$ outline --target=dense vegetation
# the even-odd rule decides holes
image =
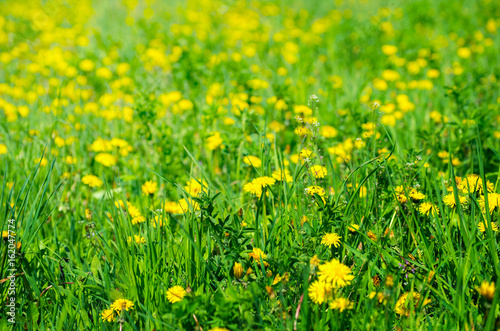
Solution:
[[[199,0],[186,2],[144,0],[102,1],[25,0],[0,2],[0,209],[3,244],[0,248],[2,309],[0,329],[59,330],[380,330],[500,330],[498,223],[500,219],[500,5],[499,1],[412,1],[394,2],[358,0],[314,1],[237,1]]]

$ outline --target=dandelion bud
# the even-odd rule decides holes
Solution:
[[[244,270],[241,264],[237,262],[236,262],[233,268],[234,275],[237,279],[241,279],[244,273]]]

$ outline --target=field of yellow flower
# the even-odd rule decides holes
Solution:
[[[0,3],[0,221],[2,236],[0,251],[0,330],[500,330],[499,248],[500,196],[500,2],[491,0],[417,0],[396,2],[360,0],[301,1],[297,0],[194,0],[190,1],[128,0],[5,0]]]

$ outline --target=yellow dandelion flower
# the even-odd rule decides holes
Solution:
[[[262,193],[262,186],[256,183],[252,182],[248,183],[243,186],[243,191],[246,192],[250,193],[257,196],[258,197],[260,197]]]
[[[131,222],[133,225],[139,223],[145,222],[146,220],[146,218],[144,216],[140,215],[138,216],[136,216],[132,218]]]
[[[322,238],[321,244],[326,245],[324,246],[329,246],[333,245],[338,248],[340,245],[340,241],[341,237],[338,234],[334,233],[326,233]]]
[[[220,132],[216,132],[218,131],[214,132],[213,132],[211,136],[206,139],[206,145],[209,150],[213,150],[217,149],[221,145],[223,141],[220,135]]]
[[[353,309],[354,305],[355,304],[348,299],[343,297],[341,297],[334,300],[330,303],[330,308],[336,310],[340,310],[338,311],[343,312],[345,310]]]
[[[95,161],[101,164],[106,167],[110,167],[116,165],[117,161],[116,157],[108,153],[100,153],[95,156]]]
[[[274,178],[266,176],[262,176],[264,177],[259,177],[254,179],[252,182],[261,186],[262,187],[271,186],[269,185],[274,185],[276,181]]]
[[[488,196],[488,207],[490,213],[494,213],[493,212],[495,208],[499,208],[500,210],[500,194],[496,193],[489,193]],[[483,212],[484,213],[485,213],[486,207],[486,203],[484,195],[481,195],[478,200],[478,202]]]
[[[180,199],[178,202],[179,207],[182,211],[182,213],[186,213],[192,210],[195,211],[200,209],[200,208],[199,204],[195,201],[189,198],[187,199]]]
[[[134,309],[134,304],[132,301],[125,299],[117,299],[119,300],[115,300],[111,306],[111,310],[112,309],[118,312],[124,310],[128,311],[130,309]]]
[[[261,159],[255,156],[248,155],[243,158],[243,162],[248,165],[252,166],[256,168],[260,168],[262,166],[262,162]]]
[[[271,285],[275,285],[279,283],[282,279],[282,278],[279,274],[277,275],[276,275],[273,281],[273,284]]]
[[[127,207],[129,215],[133,218],[137,217],[142,216],[138,208],[131,204],[132,203],[127,202]]]
[[[186,186],[184,186],[184,188],[188,194],[189,194],[194,197],[197,197],[202,191],[206,192],[208,190],[207,189],[204,184],[202,187],[201,180],[197,180],[193,178],[188,181]]]
[[[410,197],[415,200],[423,200],[425,197],[425,195],[419,192],[415,189],[412,189],[409,194]]]
[[[91,175],[87,175],[82,178],[82,182],[92,188],[95,187],[99,187],[103,185],[103,181],[99,178],[97,176]]]
[[[481,222],[478,224],[478,228],[480,232],[484,233],[488,227],[488,224],[484,222]],[[496,223],[493,222],[491,223],[492,227],[492,231],[494,232],[498,232],[498,227]]]
[[[158,187],[157,183],[152,181],[146,181],[142,186],[142,192],[146,195],[152,195],[157,191]]]
[[[313,266],[317,266],[319,265],[321,261],[320,260],[317,256],[318,255],[314,255],[311,259],[310,261],[310,265]]]
[[[241,264],[237,262],[236,262],[233,268],[233,271],[234,275],[237,279],[241,279],[244,273],[244,270]]]
[[[306,193],[310,195],[319,194],[317,195],[324,196],[325,194],[325,189],[322,188],[318,186],[310,186],[306,188]]]
[[[101,313],[101,318],[102,316],[103,321],[111,322],[115,321],[115,313],[114,309],[110,308],[105,310]]]
[[[289,171],[290,170],[284,169],[283,171],[281,170],[277,170],[272,173],[272,178],[277,179],[275,180],[281,181],[292,182],[293,180],[293,179]]]
[[[167,298],[170,303],[174,303],[182,301],[185,296],[187,293],[183,287],[178,285],[171,287],[167,292]]]
[[[251,257],[255,259],[253,260],[260,261],[260,258],[264,259],[263,260],[267,258],[267,256],[261,249],[257,248],[253,248],[252,254],[251,252],[249,255]]]
[[[324,281],[319,281],[317,280],[310,284],[308,290],[309,297],[313,302],[317,304],[321,304],[328,301],[331,298],[332,294],[332,290],[331,286]]]
[[[360,226],[357,224],[353,224],[355,223],[351,224],[348,226],[348,230],[351,232],[353,232],[353,233],[358,231]]]
[[[334,127],[326,125],[321,127],[320,132],[321,135],[326,138],[333,138],[337,136],[338,134],[338,132]]]
[[[488,300],[491,301],[493,300],[495,293],[495,283],[493,282],[489,282],[485,280],[486,281],[483,281],[479,287],[476,287],[477,292],[483,297]]]
[[[396,313],[402,316],[409,316],[411,309],[409,306],[411,300],[413,300],[414,307],[418,306],[421,299],[421,295],[418,293],[414,292],[408,293],[410,292],[406,292],[401,295],[401,296],[396,303],[394,310]],[[425,299],[422,305],[423,307],[432,301],[429,299]]]
[[[35,159],[34,164],[38,165],[39,163],[40,165],[40,167],[44,167],[47,166],[48,162],[48,160],[46,158],[43,157]]]
[[[5,154],[7,154],[8,150],[6,145],[4,144],[0,144],[0,155]]]
[[[437,207],[437,206],[430,202],[423,202],[419,207],[419,212],[421,215],[425,215],[428,216],[430,212],[433,216],[439,215],[439,210]]]
[[[175,214],[182,214],[183,212],[182,208],[181,208],[177,202],[173,201],[167,201],[163,204],[163,208],[161,209],[165,210],[166,213]]]
[[[455,197],[453,193],[451,193],[449,194],[444,196],[443,198],[443,202],[448,206],[452,208],[455,208],[456,206],[456,202]],[[458,196],[459,200],[461,205],[465,205],[467,204],[467,200],[466,197],[460,196]]]
[[[163,222],[162,216],[158,215],[157,215],[151,220],[151,224],[154,228],[161,227],[162,227],[164,223]]]
[[[293,110],[294,108],[294,113],[307,115],[311,115],[312,113],[312,109],[309,107],[305,105],[294,105]]]
[[[134,242],[140,245],[146,243],[146,239],[143,237],[139,235],[134,235],[134,236],[133,240],[132,237],[129,236],[127,242],[128,240],[129,245],[131,245],[133,241]]]
[[[269,124],[269,127],[272,131],[279,132],[283,131],[286,127],[285,125],[279,122],[275,121],[274,121]]]
[[[311,174],[316,178],[324,178],[328,173],[326,167],[324,167],[320,165],[315,165],[310,168],[310,170]]]
[[[329,284],[334,288],[338,288],[343,287],[350,284],[354,276],[350,273],[352,273],[351,269],[347,266],[341,263],[337,259],[333,259],[332,261],[324,263],[318,267],[319,271],[318,272],[319,280],[325,282]]]
[[[310,150],[306,148],[300,151],[298,155],[300,159],[304,159],[309,158],[309,159],[313,157],[314,157],[314,153]]]

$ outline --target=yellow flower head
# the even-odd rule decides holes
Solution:
[[[310,170],[311,174],[316,178],[324,178],[328,173],[326,167],[319,165],[315,165],[310,168]]]
[[[318,276],[320,281],[323,281],[329,284],[334,288],[338,288],[343,287],[350,284],[354,277],[352,274],[352,270],[347,266],[341,263],[337,259],[333,259],[332,261],[326,263],[319,266]]]
[[[101,318],[102,316],[103,321],[112,322],[115,320],[115,313],[114,309],[110,308],[105,310],[101,313]]]
[[[252,182],[251,182],[244,185],[243,188],[244,191],[252,194],[258,196],[256,197],[260,197],[262,193],[262,186],[256,183]]]
[[[425,195],[419,192],[415,189],[412,189],[409,194],[412,199],[417,200],[423,200],[425,197]]]
[[[4,144],[0,144],[0,155],[5,154],[7,154],[8,150],[6,145]]]
[[[99,187],[103,185],[103,181],[99,178],[97,176],[91,175],[87,175],[82,178],[82,182],[92,188],[95,187]]]
[[[331,126],[326,125],[321,127],[320,132],[321,135],[326,138],[332,138],[336,137],[338,133],[336,129],[335,128]]]
[[[488,227],[488,224],[485,222],[481,222],[478,224],[478,228],[480,232],[484,233]],[[496,223],[493,222],[491,223],[492,227],[492,231],[494,232],[498,232],[498,227]]]
[[[142,186],[142,192],[146,195],[152,195],[157,191],[158,187],[157,183],[152,181],[146,181]]]
[[[310,261],[310,265],[313,266],[317,266],[319,265],[321,261],[320,260],[317,256],[318,255],[314,255],[311,259]]]
[[[456,202],[455,198],[454,193],[450,193],[450,194],[444,196],[443,198],[443,202],[448,206],[452,208],[455,208],[456,206]],[[463,196],[458,196],[459,200],[461,205],[466,205],[467,203],[467,198]]]
[[[243,275],[245,271],[240,263],[236,262],[233,268],[233,272],[235,277],[238,279],[242,278]]]
[[[38,165],[39,163],[40,165],[40,167],[44,167],[47,166],[48,162],[48,160],[44,157],[39,158],[35,159],[34,164]]]
[[[170,303],[174,303],[182,301],[183,299],[187,293],[182,286],[177,285],[172,287],[167,291],[167,298]]]
[[[215,131],[217,132],[212,133],[212,135],[206,139],[206,145],[208,149],[213,150],[217,149],[221,145],[223,141],[220,135],[220,132]]]
[[[496,193],[489,193],[487,197],[488,199],[488,207],[490,214],[493,213],[494,209],[496,208],[500,209],[500,194]],[[486,200],[484,196],[485,195],[481,195],[478,200],[478,202],[484,214],[486,211]]]
[[[338,234],[334,233],[326,233],[322,238],[321,244],[326,245],[324,246],[329,246],[333,245],[338,248],[340,245],[340,241],[341,237]]]
[[[264,261],[267,257],[267,256],[261,249],[257,248],[253,248],[252,254],[251,252],[249,255],[251,257],[255,259],[253,260],[260,261],[261,256]]]
[[[186,186],[184,186],[184,188],[191,196],[196,197],[203,191],[206,192],[207,190],[206,186],[201,184],[202,181],[193,178],[188,181]],[[206,183],[207,182],[203,183],[206,184]]]
[[[430,202],[423,202],[419,207],[419,211],[421,215],[425,215],[428,216],[430,212],[433,216],[439,215],[439,210],[437,207],[437,206]]]
[[[262,187],[271,186],[269,185],[274,185],[276,181],[274,178],[266,176],[262,176],[264,177],[259,177],[254,179],[252,182],[253,183],[261,186]]]
[[[391,45],[383,45],[382,47],[382,51],[385,55],[389,56],[394,55],[398,52],[398,50],[397,46]]]
[[[2,238],[5,239],[9,237],[9,232],[7,231],[2,231]],[[11,235],[14,236],[16,236],[14,235],[16,234],[11,232]]]
[[[274,171],[272,174],[272,178],[277,179],[275,180],[281,181],[292,182],[293,180],[293,179],[289,171],[290,170],[284,169],[283,171],[279,170]]]
[[[146,243],[146,239],[143,237],[139,235],[134,235],[134,239],[131,239],[133,238],[129,236],[127,242],[128,240],[129,245],[132,244],[133,241],[138,244],[142,244]]]
[[[116,165],[117,161],[116,157],[108,153],[100,153],[96,155],[95,160],[97,162],[105,166],[106,167],[110,167]]]
[[[348,230],[351,232],[353,232],[353,233],[358,231],[360,226],[357,224],[353,224],[355,223],[351,224],[348,226]]]
[[[332,294],[332,290],[331,285],[326,283],[325,281],[317,280],[309,285],[308,291],[309,297],[314,303],[321,304],[328,301],[331,298]]]
[[[243,158],[243,162],[248,165],[252,166],[256,168],[260,168],[262,166],[262,162],[261,159],[255,156],[248,155]]]
[[[162,227],[164,223],[161,215],[156,215],[151,221],[151,225],[155,228],[160,227]]]
[[[483,281],[480,286],[476,288],[476,289],[481,296],[490,301],[492,301],[494,297],[495,293],[495,283],[493,282]]]
[[[187,199],[180,199],[178,202],[178,204],[183,213],[186,213],[191,211],[191,209],[194,211],[199,210],[200,208],[199,204],[195,201],[189,198]]]
[[[163,204],[163,208],[161,209],[165,210],[166,213],[175,214],[182,214],[183,212],[182,208],[181,207],[177,202],[173,201],[167,201]]]
[[[279,132],[283,131],[286,128],[285,125],[279,122],[275,121],[274,121],[269,124],[269,127],[272,131]]]
[[[124,310],[128,311],[130,309],[134,309],[134,304],[132,301],[125,299],[119,299],[115,301],[114,301],[110,308],[118,312]]]
[[[127,207],[129,215],[133,218],[137,217],[142,216],[141,213],[138,208],[133,205],[129,202],[127,202]]]
[[[310,150],[306,148],[304,149],[302,149],[299,153],[299,157],[300,159],[304,159],[308,158],[309,159],[313,157],[314,157],[314,153]]]
[[[406,292],[401,295],[401,296],[396,303],[394,310],[396,313],[402,316],[409,316],[409,315],[411,311],[410,305],[410,301],[413,300],[413,306],[416,307],[418,306],[421,299],[421,295],[418,293],[414,292],[408,293],[410,292]],[[423,307],[432,301],[429,299],[425,299],[422,305]]]
[[[296,105],[292,108],[294,108],[294,113],[298,114],[311,115],[312,113],[312,109],[309,107],[305,105]]]
[[[132,218],[131,223],[134,224],[141,223],[146,221],[146,218],[144,216],[140,215],[138,216],[136,216]]]
[[[319,194],[317,195],[323,196],[325,195],[325,191],[322,187],[316,186],[310,186],[306,188],[306,193],[310,195]]]
[[[354,303],[349,300],[349,299],[342,297],[336,299],[330,303],[330,308],[336,310],[340,310],[338,311],[343,312],[345,310],[351,309],[354,307]]]
[[[475,192],[484,193],[484,187],[482,178],[475,174],[470,174],[472,175],[467,175],[464,179],[460,181],[459,186],[457,183],[457,188],[463,192],[465,194],[471,193],[471,194]],[[488,192],[493,192],[494,188],[494,184],[488,181],[487,182],[487,188]]]

